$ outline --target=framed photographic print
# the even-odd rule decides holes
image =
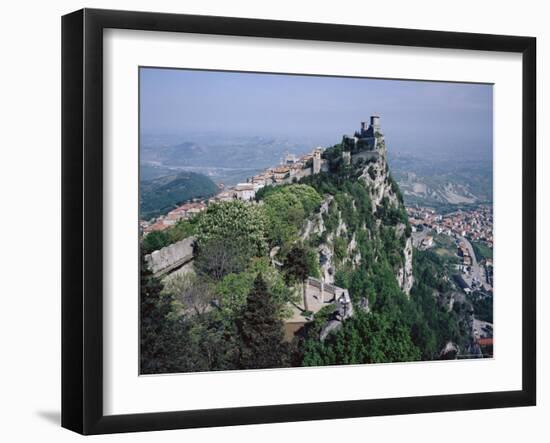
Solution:
[[[84,434],[93,434],[535,405],[536,400],[535,273],[536,250],[535,79],[535,38],[217,17],[84,9],[62,17],[63,187],[62,426]]]

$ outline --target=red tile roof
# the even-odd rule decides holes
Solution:
[[[493,338],[481,338],[479,339],[478,340],[478,344],[481,346],[492,346],[493,344]]]

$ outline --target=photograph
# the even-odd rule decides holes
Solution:
[[[3,272],[1,405],[4,413],[0,442],[74,443],[92,435],[93,442],[169,443],[187,441],[205,443],[338,443],[342,438],[359,436],[371,442],[463,443],[469,437],[483,442],[538,441],[550,433],[550,385],[543,376],[550,371],[548,321],[550,282],[544,275],[550,264],[550,154],[543,155],[543,139],[550,141],[550,87],[540,88],[550,72],[550,28],[543,2],[461,2],[454,7],[434,0],[376,2],[299,2],[295,0],[107,1],[31,0],[3,4],[2,134]]]
[[[140,375],[155,374],[415,362],[493,358],[493,84],[190,69],[139,66],[139,213],[140,287],[139,295]]]

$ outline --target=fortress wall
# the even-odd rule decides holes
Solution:
[[[338,288],[331,284],[327,283],[325,283],[324,288],[325,292],[326,292],[332,295],[335,295]]]
[[[305,177],[312,175],[312,167],[308,167],[310,168],[305,168],[301,170],[292,177],[297,177],[298,180]]]
[[[322,283],[319,279],[312,277],[308,277],[308,285],[321,289],[322,285]]]
[[[165,274],[185,264],[193,259],[193,245],[195,241],[195,237],[189,237],[180,241],[163,248],[145,256],[146,263],[154,274]]]
[[[295,180],[299,180],[302,178],[312,175],[312,169],[311,167],[309,168],[305,168],[297,172],[296,173],[285,178],[282,182],[286,184],[291,184]]]
[[[305,292],[309,311],[316,312],[327,303],[333,303],[334,298],[346,293],[346,290],[332,284],[322,282],[318,279],[310,276],[307,281],[306,290]]]

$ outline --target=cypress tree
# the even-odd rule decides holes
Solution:
[[[309,274],[307,251],[302,245],[294,245],[287,255],[284,261],[284,268],[286,271],[287,284],[296,281],[301,283],[306,280]]]
[[[181,370],[181,358],[184,354],[183,350],[186,339],[186,333],[183,322],[172,319],[167,315],[172,311],[173,296],[161,294],[163,286],[159,279],[154,276],[147,266],[142,255],[140,278],[140,373],[147,374],[174,372]]]
[[[285,366],[287,359],[286,346],[283,342],[284,335],[283,324],[279,316],[278,308],[267,288],[261,273],[255,279],[253,288],[247,297],[246,306],[238,322],[238,327],[240,343],[240,353],[239,366],[244,369],[272,368]]]

